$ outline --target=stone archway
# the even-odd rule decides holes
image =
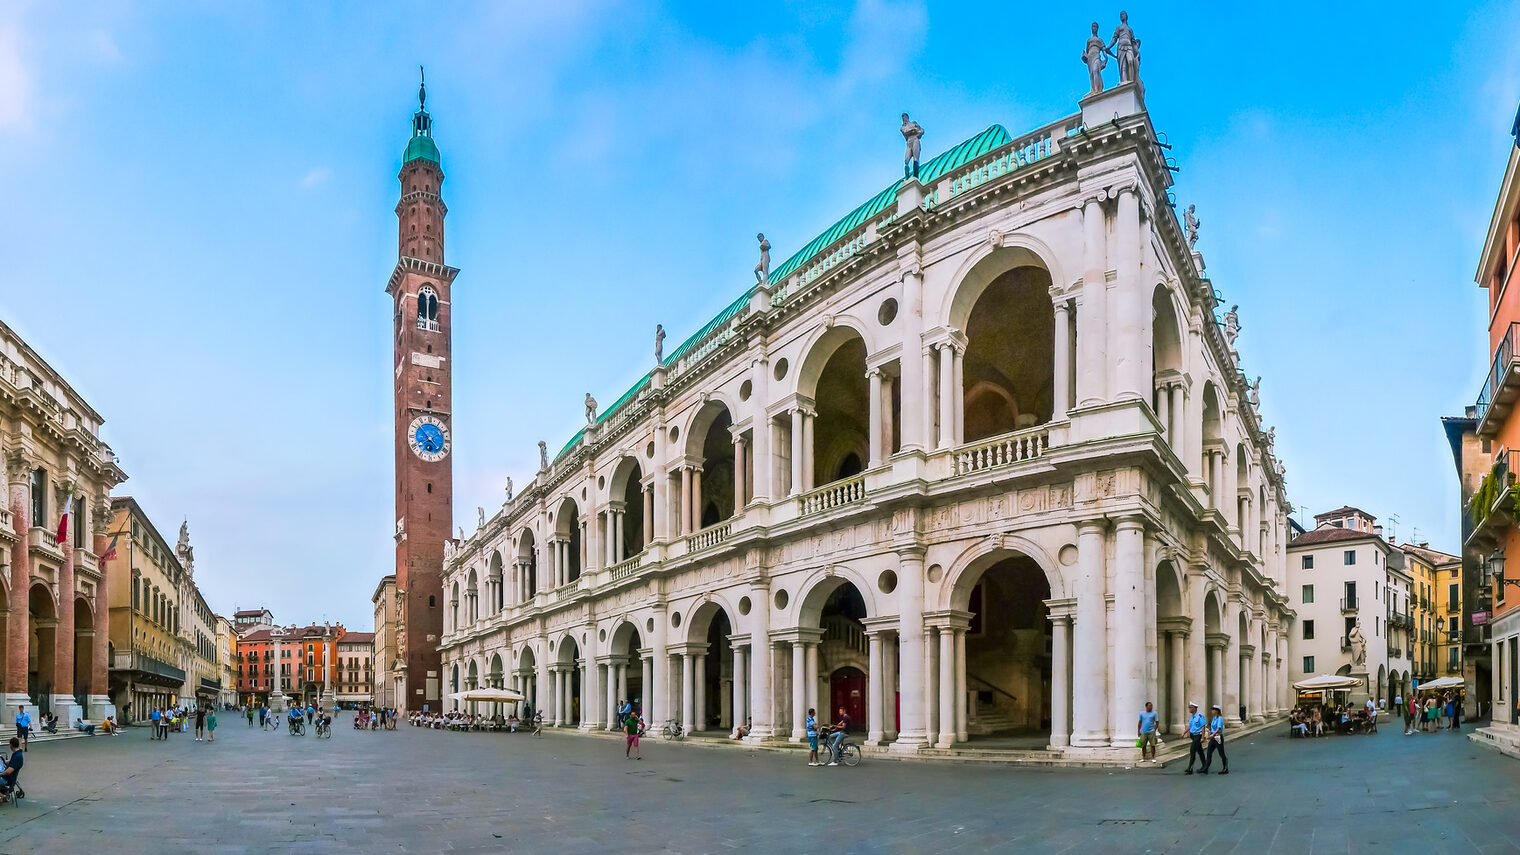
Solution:
[[[968,616],[958,639],[954,623],[940,629],[939,650],[941,672],[956,676],[956,669],[943,667],[946,654],[965,661],[949,699],[941,689],[937,744],[944,746],[978,737],[1039,748],[1052,743],[1053,695],[1056,689],[1052,655],[1053,631],[1047,604],[1053,590],[1045,570],[1032,557],[1011,550],[995,550],[970,563],[955,582],[951,610]]]
[[[711,729],[731,730],[733,726],[733,653],[729,637],[735,629],[727,607],[714,599],[697,604],[688,617],[688,642],[681,664],[681,719],[683,724],[699,731]]]
[[[50,590],[44,584],[33,584],[29,590],[28,603],[29,632],[28,695],[40,713],[52,712],[52,697],[61,687],[55,686],[55,667],[56,633],[59,622],[56,605]]]

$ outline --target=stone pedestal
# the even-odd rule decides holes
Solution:
[[[86,718],[84,707],[80,706],[72,695],[55,694],[51,698],[52,711],[58,716],[58,728],[59,732],[72,729],[76,718]],[[34,723],[38,717],[33,715]]]
[[[268,704],[269,710],[274,713],[285,713],[289,707],[283,692],[278,690],[274,690],[270,692]]]
[[[89,695],[88,700],[88,719],[97,724],[109,717],[117,716],[117,710],[107,695]]]
[[[1141,89],[1137,83],[1130,82],[1119,84],[1102,92],[1085,97],[1079,101],[1083,125],[1090,130],[1108,122],[1144,112],[1145,108]]]
[[[329,689],[321,694],[319,698],[318,704],[320,708],[331,712],[335,711],[337,700],[335,692]]]

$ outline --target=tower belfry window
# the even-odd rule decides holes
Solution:
[[[436,292],[430,286],[424,286],[419,292],[417,299],[418,318],[417,323],[418,329],[436,331],[440,329],[438,321],[438,300]]]

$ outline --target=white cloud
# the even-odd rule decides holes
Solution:
[[[315,167],[308,171],[301,179],[299,183],[302,189],[311,189],[327,182],[332,176],[332,172],[329,168],[323,167]]]
[[[31,70],[22,54],[22,35],[19,27],[12,24],[0,24],[0,131],[25,131],[31,129],[33,118],[33,83]]]

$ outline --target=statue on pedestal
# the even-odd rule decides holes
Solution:
[[[1121,23],[1116,29],[1108,50],[1118,60],[1121,83],[1138,82],[1139,49],[1140,41],[1136,38],[1128,23],[1127,12],[1121,11],[1120,15]]]
[[[917,178],[919,173],[919,161],[921,149],[921,139],[925,130],[916,122],[911,120],[907,112],[901,114],[902,123],[900,131],[906,142],[904,165],[904,178],[912,177]]]
[[[1235,351],[1235,344],[1241,329],[1238,314],[1238,304],[1234,304],[1226,314],[1223,323],[1223,335],[1227,346],[1233,355]]]
[[[1259,375],[1253,384],[1249,385],[1249,393],[1248,397],[1250,405],[1255,409],[1259,410],[1260,404],[1259,391],[1262,379]]]
[[[584,402],[585,410],[585,415],[588,426],[594,425],[596,417],[597,403],[593,396],[588,392],[585,396]]]
[[[753,271],[758,284],[763,285],[767,284],[770,264],[770,253],[771,245],[761,232],[757,236],[760,252],[760,259]]]
[[[477,508],[477,518],[478,520],[477,529],[483,529],[485,524],[485,513],[483,507],[479,506]]]
[[[1090,95],[1096,95],[1103,91],[1103,82],[1102,73],[1106,66],[1107,60],[1107,53],[1105,44],[1098,34],[1099,28],[1099,22],[1091,22],[1091,33],[1081,57],[1089,72],[1091,88]]]
[[[506,480],[505,487],[506,495],[506,499],[509,503],[513,497],[513,479],[509,476]]]
[[[1353,668],[1360,666],[1365,668],[1366,656],[1366,642],[1360,627],[1359,619],[1351,629],[1347,637],[1351,651],[1352,664]]]
[[[545,441],[541,440],[537,442],[539,451],[541,472],[549,469],[549,462],[547,454],[547,447]]]
[[[655,336],[655,347],[654,351],[656,366],[663,365],[663,344],[666,334],[661,324],[657,324]],[[762,263],[767,264],[769,259],[765,256],[762,256]]]
[[[1188,245],[1190,250],[1194,248],[1198,239],[1198,230],[1201,222],[1195,217],[1195,205],[1190,204],[1184,212],[1184,226],[1186,233]]]

